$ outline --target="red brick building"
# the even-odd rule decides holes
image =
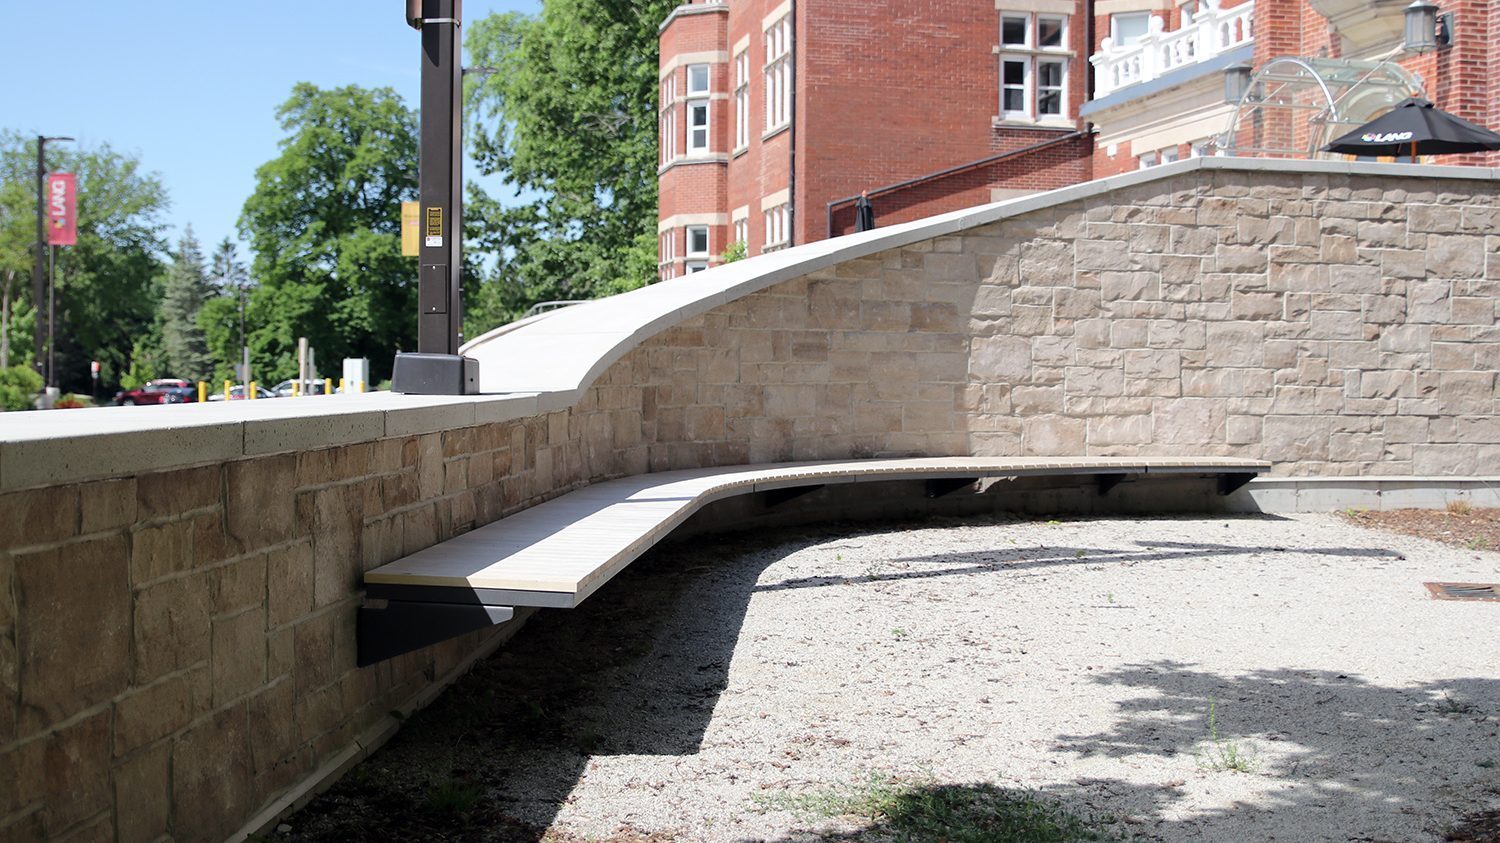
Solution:
[[[692,0],[674,10],[661,27],[659,258],[664,279],[715,265],[730,244],[741,243],[750,255],[850,232],[855,226],[855,198],[868,191],[881,226],[1197,155],[1223,154],[1306,157],[1324,141],[1417,92],[1479,125],[1500,126],[1500,0],[1441,0],[1440,47],[1420,53],[1403,48],[1403,13],[1410,0],[937,0],[918,3],[878,0],[854,5],[823,0]],[[1239,64],[1256,71],[1254,95],[1244,102],[1225,102],[1225,73]],[[1493,166],[1500,158],[1491,154],[1442,161]]]

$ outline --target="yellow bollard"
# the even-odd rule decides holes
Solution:
[[[256,397],[256,382],[250,381],[246,388],[246,400],[254,400]]]
[[[362,380],[358,382],[359,386],[359,392],[364,394],[365,390],[365,382]]]
[[[340,378],[339,383],[339,391],[341,394],[346,393],[346,381],[344,378]]]
[[[296,380],[298,381],[293,381],[292,388],[292,397],[300,397],[300,380]]]
[[[323,386],[324,386],[324,395],[332,394],[332,382],[330,378],[325,378]]]
[[[197,383],[198,391],[198,403],[206,403],[206,394],[207,386],[206,382],[201,381]]]
[[[232,394],[232,381],[228,380],[225,380],[224,385],[224,397],[226,401],[231,400]]]

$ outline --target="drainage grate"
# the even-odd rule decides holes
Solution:
[[[1428,582],[1424,584],[1432,594],[1435,599],[1457,600],[1500,601],[1500,584],[1492,583],[1458,583]]]

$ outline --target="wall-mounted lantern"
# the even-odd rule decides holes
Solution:
[[[1252,78],[1252,67],[1245,63],[1236,63],[1224,68],[1224,93],[1225,103],[1236,104],[1247,98]]]
[[[1438,6],[1426,0],[1416,0],[1405,8],[1404,45],[1405,50],[1420,54],[1434,49],[1438,46],[1437,29]]]

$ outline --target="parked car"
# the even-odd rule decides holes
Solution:
[[[242,385],[232,387],[230,391],[229,400],[243,400],[247,398],[246,388]],[[256,399],[265,399],[273,398],[277,396],[266,388],[257,385],[255,395]],[[225,401],[225,392],[221,389],[216,391],[211,391],[208,395],[208,401]]]
[[[320,379],[310,379],[304,382],[304,386],[300,393],[302,395],[319,395],[324,394],[324,381]],[[281,382],[270,389],[278,397],[290,397],[294,395],[293,387],[296,383],[296,379],[289,379]]]
[[[197,386],[191,382],[180,379],[159,379],[150,381],[138,388],[119,392],[115,397],[115,403],[121,405],[156,404],[171,404],[193,402],[197,400]]]

